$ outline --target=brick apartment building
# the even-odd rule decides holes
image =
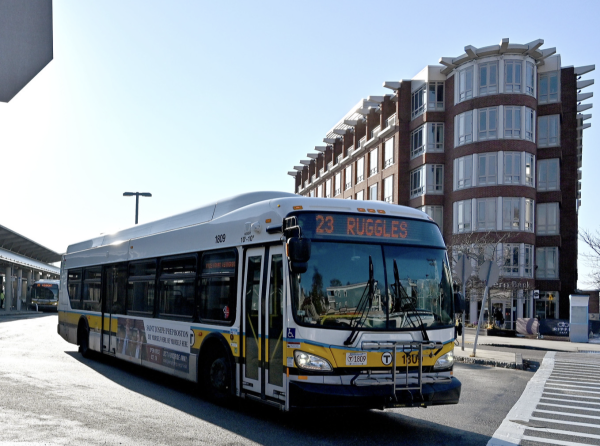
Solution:
[[[306,196],[363,200],[380,200],[421,209],[439,224],[448,245],[470,244],[484,234],[487,240],[492,239],[492,254],[501,265],[501,279],[491,292],[492,303],[503,311],[506,319],[513,327],[517,317],[567,318],[569,313],[569,295],[575,292],[577,281],[577,224],[580,193],[583,130],[592,124],[585,123],[592,115],[583,113],[593,106],[583,102],[593,95],[585,90],[594,80],[582,80],[581,76],[593,70],[595,66],[563,67],[555,48],[542,49],[543,39],[526,44],[514,44],[503,38],[500,44],[481,48],[465,47],[465,53],[457,57],[442,57],[437,65],[427,66],[412,79],[383,83],[393,93],[361,100],[325,136],[323,146],[318,146],[288,174],[295,176],[295,193]],[[474,290],[469,297],[468,320],[475,320],[481,297]]]

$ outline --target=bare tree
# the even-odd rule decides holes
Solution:
[[[594,232],[586,230],[580,230],[579,237],[588,247],[592,252],[580,254],[584,261],[592,270],[588,277],[586,283],[597,289],[600,289],[600,229]]]

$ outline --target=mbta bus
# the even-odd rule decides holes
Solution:
[[[59,294],[60,280],[46,280],[42,279],[34,282],[31,288],[31,308],[41,310],[57,311],[59,299]]]
[[[279,192],[254,192],[221,201],[191,211],[71,245],[62,259],[58,333],[86,356],[94,351],[198,383],[209,398],[222,401],[237,396],[275,406],[285,411],[314,407],[346,407],[383,408],[457,404],[462,384],[453,376],[454,313],[463,302],[453,293],[450,267],[440,229],[427,215],[415,209],[380,202],[310,198]]]

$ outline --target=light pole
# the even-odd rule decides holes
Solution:
[[[142,192],[127,192],[123,193],[123,196],[135,196],[136,198],[135,222],[136,226],[138,223],[138,218],[139,202],[139,198],[140,196],[147,197],[152,197],[152,193]]]

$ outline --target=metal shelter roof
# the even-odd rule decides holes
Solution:
[[[56,267],[40,261],[34,260],[22,255],[16,254],[13,252],[5,250],[0,248],[0,262],[5,261],[9,263],[19,265],[23,267],[41,271],[48,273],[56,274],[60,274],[60,268]]]
[[[7,251],[24,256],[30,259],[46,263],[50,263],[59,262],[61,259],[61,255],[1,225],[0,226],[0,247]]]

